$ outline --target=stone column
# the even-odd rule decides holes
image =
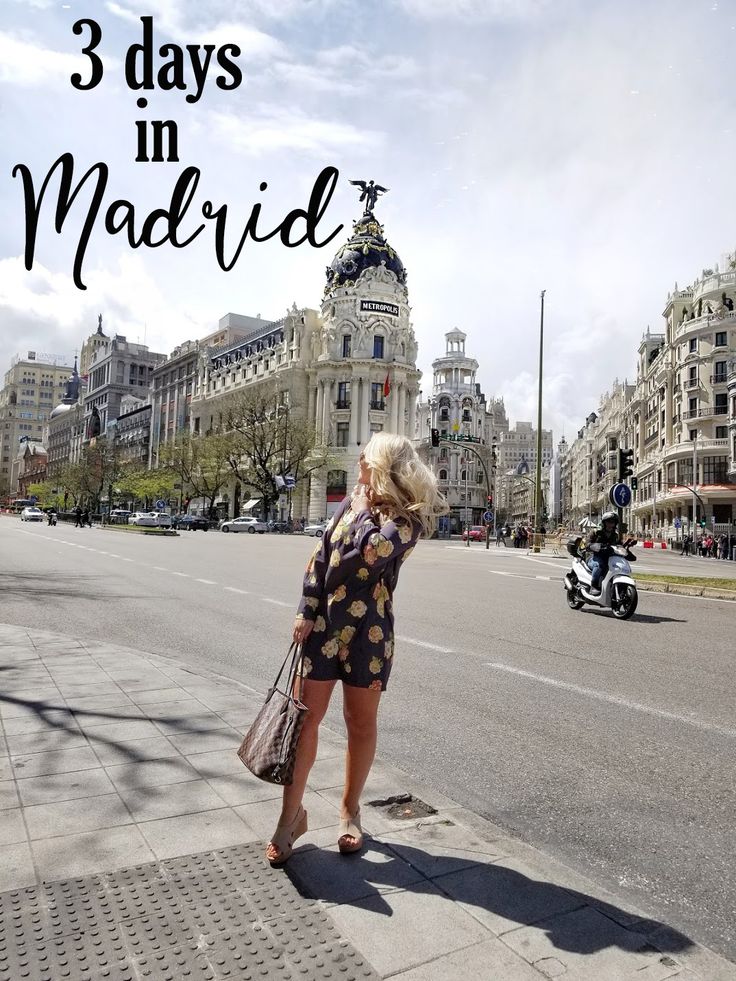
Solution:
[[[399,383],[394,381],[391,392],[389,396],[390,401],[389,428],[391,433],[398,433],[398,413],[399,387]]]
[[[356,445],[358,437],[358,424],[360,412],[360,405],[359,398],[360,394],[359,385],[359,379],[354,375],[350,375],[350,409],[349,432],[349,445],[351,448]]]
[[[399,394],[398,413],[398,433],[401,435],[407,435],[406,409],[407,399],[407,392],[406,383],[404,382],[401,386]]]
[[[315,522],[321,517],[326,517],[326,472],[316,472],[311,475],[310,481],[309,502],[308,513],[307,517],[310,522]]]
[[[316,402],[315,404],[316,387],[310,379],[308,382],[308,399],[307,420],[309,424],[315,424]]]
[[[361,376],[360,380],[361,386],[360,411],[360,430],[358,438],[364,448],[370,437],[369,416],[370,394],[370,378],[366,376]]]
[[[406,434],[412,441],[415,437],[417,428],[417,398],[418,392],[414,389],[410,389],[408,393],[407,414],[407,429]],[[420,439],[424,435],[420,425],[419,432]]]
[[[322,383],[318,379],[314,387],[314,424],[317,437],[319,441],[321,434],[322,406],[321,387]]]
[[[326,444],[330,438],[332,389],[333,381],[331,378],[325,378],[323,385],[323,391],[322,430],[324,441]]]

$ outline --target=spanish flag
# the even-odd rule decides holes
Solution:
[[[383,391],[384,398],[389,397],[391,389],[390,378],[390,372],[387,372],[386,378],[384,382]]]

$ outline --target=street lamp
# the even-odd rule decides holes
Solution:
[[[542,452],[542,398],[543,364],[544,311],[544,301],[546,290],[542,290],[540,297],[540,332],[539,355],[538,402],[537,427],[536,479],[535,498],[535,528],[534,551],[537,554],[540,550],[539,530],[541,526],[541,474]]]

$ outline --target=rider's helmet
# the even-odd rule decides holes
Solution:
[[[601,522],[603,525],[608,521],[613,521],[616,525],[618,522],[618,514],[614,511],[608,511],[602,515]]]

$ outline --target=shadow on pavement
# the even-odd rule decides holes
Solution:
[[[195,734],[211,731],[211,727],[192,726],[184,716],[133,715],[109,710],[90,710],[55,704],[53,700],[23,698],[15,696],[10,692],[0,692],[0,705],[12,705],[25,708],[45,722],[46,728],[30,735],[41,735],[53,731],[61,731],[73,739],[81,734],[91,743],[116,749],[120,756],[116,763],[139,763],[150,762],[150,757],[138,751],[125,740],[117,740],[104,735],[99,727],[105,728],[102,721],[94,732],[79,728],[75,719],[82,717],[93,717],[97,720],[107,719],[117,722],[159,722],[173,728],[174,732],[159,732],[159,736],[166,738],[180,733]],[[155,789],[139,786],[140,793]],[[34,755],[34,750],[30,749],[21,756]],[[22,773],[15,773],[16,778],[22,777]],[[0,666],[0,670],[9,670],[10,668]],[[172,756],[178,755],[172,747]],[[57,749],[63,750],[65,746],[61,745]],[[73,696],[67,700],[73,703]]]
[[[63,579],[50,579],[48,575],[21,573],[0,574],[0,593],[4,598],[32,596],[50,603],[57,603],[70,598],[80,598],[95,599],[100,582],[95,577],[83,575],[64,575]],[[133,599],[146,597],[146,593],[119,593],[106,590],[105,599]]]
[[[332,850],[319,851],[319,876],[314,875],[313,862],[300,875],[300,862],[290,862],[285,871],[302,896],[342,905],[370,904],[371,911],[391,917],[391,892],[379,892],[380,887],[418,894],[442,892],[452,901],[467,905],[490,930],[502,933],[514,929],[513,924],[532,926],[545,934],[556,948],[580,954],[592,954],[613,946],[626,951],[654,950],[647,938],[658,932],[655,950],[672,953],[685,951],[696,945],[687,936],[656,920],[644,919],[594,897],[547,881],[535,879],[503,864],[477,861],[465,853],[466,864],[454,857],[442,857],[402,843],[375,841],[367,837],[361,854],[345,857]],[[417,881],[407,881],[407,865],[416,872]],[[590,907],[589,915],[565,916]],[[432,867],[431,880],[418,870]],[[307,855],[307,849],[296,849],[294,856]],[[496,924],[491,921],[493,916],[501,918]]]
[[[687,623],[691,621],[685,619],[663,616],[635,613],[631,618],[631,623],[650,623],[654,624],[667,623]],[[610,611],[590,608],[583,608],[580,612],[584,613],[588,615],[603,616],[614,620],[614,618]]]

